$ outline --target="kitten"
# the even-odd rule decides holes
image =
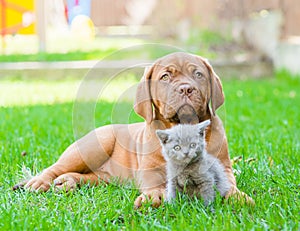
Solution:
[[[223,165],[221,163],[218,159],[207,153],[205,146],[205,129],[210,123],[210,119],[203,122],[195,125],[190,125],[186,124],[174,126],[173,128],[165,130],[157,130],[156,133],[162,146],[162,153],[166,161],[167,175],[167,193],[166,200],[169,202],[176,197],[176,189],[180,192],[185,192],[189,195],[203,198],[205,206],[214,201],[215,195],[215,186],[220,193],[224,197],[230,188]]]

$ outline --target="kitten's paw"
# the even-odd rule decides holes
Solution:
[[[175,198],[171,197],[168,197],[168,195],[164,200],[164,202],[168,203],[166,204],[171,204],[175,202]]]
[[[209,207],[210,206],[214,203],[215,197],[214,196],[208,197],[208,196],[204,198],[203,199],[203,203],[205,207]]]

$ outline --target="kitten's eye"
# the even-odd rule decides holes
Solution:
[[[194,73],[194,76],[199,79],[203,77],[203,74],[199,71],[196,70]]]
[[[182,148],[178,145],[176,145],[176,147],[175,145],[173,149],[176,151],[182,150],[180,149]]]
[[[190,146],[190,148],[195,148],[196,146],[196,144],[195,143],[191,143]]]
[[[161,77],[160,79],[163,81],[168,81],[170,77],[169,73],[164,73]]]

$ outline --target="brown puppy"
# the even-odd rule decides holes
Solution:
[[[220,80],[206,60],[198,56],[180,52],[168,55],[157,60],[151,67],[146,70],[137,90],[135,107],[135,111],[144,118],[146,122],[126,125],[110,125],[98,128],[68,147],[55,164],[46,169],[40,174],[27,181],[15,186],[14,188],[23,187],[33,190],[47,191],[53,182],[56,188],[68,190],[73,189],[78,185],[90,182],[97,184],[100,179],[107,182],[113,177],[117,177],[121,180],[133,179],[138,186],[142,194],[135,200],[135,206],[139,207],[147,198],[151,199],[154,206],[159,206],[165,192],[165,162],[162,156],[159,142],[155,134],[155,130],[169,128],[179,123],[196,123],[209,119],[211,120],[211,124],[206,134],[208,152],[219,158],[226,170],[227,175],[232,187],[228,195],[241,195],[251,202],[251,199],[237,189],[228,152],[227,142],[222,122],[215,113],[216,109],[224,103],[224,97]]]

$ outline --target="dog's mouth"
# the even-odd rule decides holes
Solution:
[[[170,122],[178,124],[194,124],[199,123],[199,118],[196,112],[192,106],[188,104],[185,104],[178,109],[176,113],[173,117],[169,119],[170,121]]]

